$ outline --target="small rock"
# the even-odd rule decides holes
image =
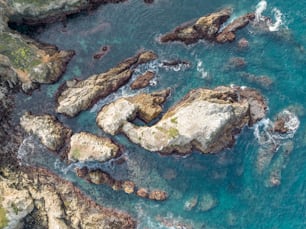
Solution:
[[[184,205],[184,210],[189,211],[195,208],[198,203],[198,196],[193,196],[193,197],[186,201]]]
[[[204,212],[208,211],[212,209],[217,206],[217,201],[213,196],[213,195],[209,193],[204,193],[206,194],[203,194],[201,199],[199,203],[198,204],[198,208],[200,211],[204,211]]]
[[[149,195],[149,199],[153,200],[157,200],[159,201],[168,199],[167,198],[167,193],[165,191],[159,190],[154,190],[150,191]]]
[[[137,196],[144,198],[148,198],[149,194],[148,190],[144,188],[140,188],[139,190],[138,188],[136,195],[137,193]]]
[[[132,82],[130,86],[131,88],[131,89],[135,90],[136,89],[140,89],[148,86],[150,82],[150,80],[154,78],[155,73],[150,71],[145,72],[143,75],[138,76],[135,80],[135,81]]]
[[[123,191],[128,194],[134,193],[135,189],[135,185],[134,182],[130,181],[124,181],[122,185]]]
[[[249,43],[247,39],[243,38],[241,38],[238,42],[238,46],[241,48],[247,48],[249,45]]]

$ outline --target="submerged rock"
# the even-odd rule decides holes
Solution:
[[[50,115],[32,115],[29,113],[25,113],[20,119],[20,123],[21,125],[27,133],[32,134],[38,137],[45,146],[49,149],[53,151],[59,151],[63,146],[66,140],[71,136],[72,132],[71,130],[63,125],[54,117]]]
[[[198,207],[197,207],[200,211],[204,211],[204,212],[208,211],[212,209],[217,206],[217,201],[213,195],[209,193],[204,193],[206,194],[203,194],[201,199],[198,204]]]
[[[68,154],[68,159],[71,161],[82,161],[80,162],[89,161],[97,161],[104,162],[113,158],[117,156],[119,152],[119,147],[115,144],[108,138],[101,137],[85,132],[81,132],[79,133],[73,134],[70,140],[70,148]]]
[[[114,209],[106,208],[96,204],[71,183],[63,180],[54,174],[45,169],[41,169],[30,167],[24,167],[17,173],[10,173],[8,178],[1,178],[0,183],[0,217],[5,217],[0,219],[0,226],[7,228],[22,228],[22,223],[31,221],[31,224],[35,229],[37,225],[41,228],[59,228],[63,229],[67,228],[126,228],[124,229],[136,228],[136,223],[134,219],[127,214]],[[37,218],[33,218],[36,214]]]
[[[107,96],[119,88],[126,83],[131,77],[133,73],[133,69],[140,64],[148,62],[158,57],[155,54],[149,51],[144,51],[132,57],[127,59],[108,71],[100,74],[91,76],[85,80],[80,81],[74,80],[66,82],[62,87],[57,98],[58,105],[56,109],[58,113],[62,113],[71,117],[75,116],[80,112],[87,109],[93,105],[96,101]]]
[[[98,126],[102,128],[106,132],[113,135],[117,133],[121,130],[121,127],[125,124],[127,120],[133,120],[137,116],[143,120],[147,122],[151,121],[155,118],[163,111],[161,106],[165,101],[171,90],[167,89],[162,91],[149,94],[142,93],[135,96],[125,98],[121,98],[110,104],[103,107],[99,113],[96,119]]]
[[[244,79],[248,81],[248,82],[255,83],[263,88],[268,89],[272,86],[273,82],[273,80],[269,77],[264,75],[258,76],[245,72],[243,72],[239,75]]]
[[[185,44],[189,44],[194,43],[201,39],[209,40],[210,41],[214,41],[222,24],[230,17],[232,10],[227,8],[207,15],[200,18],[194,22],[179,26],[172,32],[166,34],[161,37],[161,42],[178,41],[184,42]]]
[[[137,77],[131,84],[131,86],[130,84],[131,89],[135,90],[136,89],[140,89],[146,87],[150,84],[150,80],[154,79],[155,73],[151,71],[148,71],[143,74]]]
[[[98,125],[104,129],[108,133],[113,134],[119,131],[123,133],[133,142],[150,151],[156,151],[164,153],[189,153],[194,148],[204,153],[210,153],[219,151],[233,144],[235,140],[234,137],[240,130],[244,126],[248,124],[252,125],[265,116],[266,104],[262,96],[256,91],[251,89],[238,87],[234,88],[224,87],[219,87],[213,90],[205,89],[200,89],[194,90],[187,94],[184,99],[173,107],[163,116],[161,120],[151,127],[145,126],[137,126],[129,122],[124,120],[128,116],[121,116],[121,110],[112,109],[109,113],[110,107],[115,105],[117,101],[110,105],[102,109],[97,118]],[[121,119],[121,125],[117,125],[115,128],[109,129],[107,125],[109,119],[115,116]],[[123,107],[122,111],[132,106]]]

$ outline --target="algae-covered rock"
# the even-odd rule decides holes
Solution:
[[[147,122],[151,121],[155,118],[163,111],[161,106],[165,101],[171,90],[166,90],[155,92],[150,94],[142,93],[135,96],[125,98],[121,98],[103,107],[99,113],[96,119],[98,126],[102,128],[106,132],[113,135],[117,133],[125,123],[125,122],[129,120],[133,120],[137,116]]]
[[[25,113],[20,119],[20,123],[21,125],[27,133],[36,135],[46,147],[51,150],[56,151],[60,150],[63,146],[67,138],[69,138],[72,132],[72,131],[63,125],[54,117],[50,115],[32,115],[29,113]]]
[[[71,117],[75,116],[80,112],[87,109],[92,106],[94,102],[109,95],[111,93],[115,91],[123,85],[128,82],[131,77],[133,73],[133,69],[140,64],[142,64],[152,60],[158,57],[153,53],[149,51],[144,51],[139,53],[132,57],[125,60],[113,68],[104,73],[96,75],[90,76],[88,79],[80,81],[75,80],[69,81],[63,86],[57,99],[58,104],[57,109],[57,113],[62,113]]]
[[[102,137],[97,136],[90,133],[82,132],[73,134],[70,140],[70,149],[68,153],[68,159],[72,161],[98,161],[103,162],[111,159],[117,156],[119,151],[119,147],[110,140],[110,139]]]
[[[213,90],[205,89],[199,89],[191,91],[182,101],[177,104],[166,113],[159,122],[152,126],[137,126],[127,121],[121,121],[122,125],[118,126],[119,130],[114,129],[110,132],[106,125],[108,119],[116,116],[120,117],[120,110],[116,115],[116,110],[108,111],[112,105],[109,105],[102,109],[97,118],[98,125],[105,131],[112,134],[119,131],[123,133],[133,142],[150,151],[157,151],[165,153],[177,152],[180,153],[188,153],[194,148],[204,153],[214,152],[219,151],[233,144],[235,140],[234,137],[240,130],[243,126],[254,123],[264,117],[266,109],[266,104],[262,96],[257,92],[251,89],[243,88],[219,87]]]

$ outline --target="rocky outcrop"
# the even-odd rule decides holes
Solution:
[[[239,132],[242,127],[248,124],[252,125],[265,116],[266,104],[263,98],[257,91],[250,89],[237,87],[233,88],[225,87],[219,87],[213,90],[205,89],[199,89],[191,91],[184,99],[172,108],[163,116],[161,120],[151,127],[143,126],[137,126],[127,121],[129,116],[122,116],[121,113],[131,107],[129,103],[125,109],[123,103],[120,109],[115,109],[116,101],[102,109],[97,118],[98,125],[107,133],[113,134],[119,131],[123,133],[133,142],[150,151],[156,151],[164,153],[170,153],[175,152],[184,154],[190,152],[194,148],[204,153],[209,153],[219,151],[233,144],[235,135]],[[117,116],[120,121],[121,125],[113,126],[109,129],[109,119]]]
[[[85,132],[81,132],[73,134],[70,140],[70,148],[68,154],[68,159],[71,161],[82,161],[80,162],[89,161],[97,161],[104,162],[113,158],[117,156],[119,152],[119,147],[115,144],[108,138],[101,137]]]
[[[155,59],[157,56],[153,53],[149,51],[144,51],[132,57],[127,59],[108,71],[97,75],[90,76],[88,79],[80,81],[76,80],[67,81],[62,87],[57,98],[58,105],[56,109],[58,113],[62,113],[68,116],[72,117],[76,115],[80,112],[87,109],[93,105],[96,101],[107,96],[111,93],[115,91],[120,87],[126,83],[131,77],[133,73],[133,69],[137,66]]]
[[[45,169],[28,168],[23,168],[17,174],[13,174],[8,171],[2,171],[6,177],[1,177],[0,184],[0,226],[8,228],[22,228],[22,225],[32,226],[32,228],[37,228],[37,224],[41,228],[48,228],[52,229],[59,228],[111,228],[136,228],[136,223],[133,218],[125,213],[112,209],[105,208],[95,203],[87,197],[71,183],[63,180]]]
[[[128,194],[135,194],[140,197],[158,201],[162,201],[167,199],[168,197],[167,193],[165,191],[156,189],[151,191],[141,187],[140,188],[136,187],[135,183],[133,181],[125,180],[126,181],[117,180],[112,177],[107,173],[103,171],[100,169],[90,169],[86,167],[81,167],[83,168],[77,168],[76,171],[77,175],[91,183],[98,185],[102,184],[106,185],[110,187],[114,190],[116,191],[121,190]]]
[[[232,10],[227,8],[207,15],[200,18],[194,22],[179,26],[172,32],[166,34],[161,37],[161,42],[178,41],[184,42],[185,44],[189,44],[194,43],[201,39],[209,40],[210,41],[214,41],[222,24],[230,17]]]
[[[196,22],[186,23],[178,27],[172,32],[166,34],[161,37],[161,42],[178,41],[184,42],[186,45],[194,43],[202,39],[210,41],[214,41],[220,43],[230,42],[234,40],[236,36],[235,33],[238,30],[244,27],[251,21],[255,18],[255,13],[249,13],[243,16],[239,17],[229,24],[221,31],[219,30],[225,21],[230,17],[232,12],[231,9],[224,9],[219,11],[218,11],[202,17],[195,21]]]
[[[20,123],[22,127],[23,127],[25,131],[38,137],[43,144],[50,150],[58,152],[63,146],[65,142],[71,135],[72,131],[68,128],[64,126],[54,117],[50,115],[39,115],[41,116],[32,115],[29,113],[25,113],[20,119]]]
[[[104,131],[113,135],[119,132],[124,124],[129,120],[133,120],[137,116],[146,122],[150,122],[155,118],[163,111],[161,106],[165,101],[171,90],[167,89],[162,91],[149,94],[142,93],[135,96],[125,98],[121,98],[112,103],[108,105],[104,106],[97,116],[96,121],[99,127],[101,127]]]
[[[236,36],[235,32],[239,29],[240,29],[246,26],[249,22],[254,20],[255,18],[255,14],[253,13],[249,13],[240,17],[239,17],[232,22],[228,25],[216,36],[216,40],[218,43],[222,43],[231,42],[235,40]]]
[[[150,83],[150,79],[151,80],[154,78],[155,74],[155,73],[151,71],[148,71],[143,74],[139,76],[131,83],[130,87],[134,90],[143,88],[147,87]]]

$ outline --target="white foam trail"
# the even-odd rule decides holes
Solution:
[[[202,61],[198,59],[197,62],[197,70],[200,74],[201,72],[201,78],[202,78],[204,79],[208,77],[208,73],[203,66],[203,62]]]
[[[255,14],[255,20],[256,22],[260,22],[260,19],[261,21],[263,17],[262,16],[262,12],[266,10],[267,6],[267,2],[264,0],[263,0],[259,2],[256,7]]]
[[[268,25],[269,31],[273,32],[278,31],[280,26],[283,24],[282,19],[282,14],[280,10],[276,8],[273,8],[272,12],[274,13],[275,21],[275,22],[273,25],[272,23]]]

